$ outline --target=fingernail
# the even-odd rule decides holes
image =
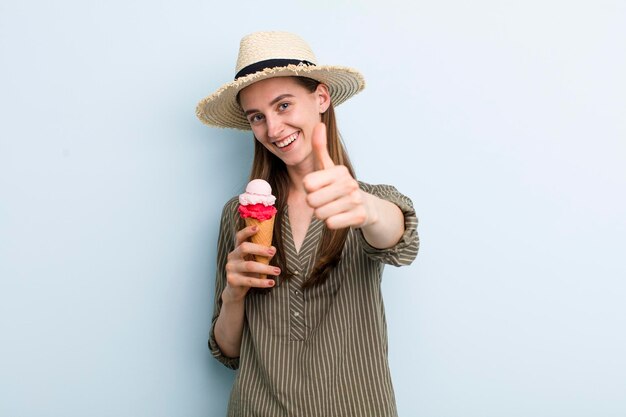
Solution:
[[[275,275],[279,275],[281,271],[280,268],[276,268],[272,269],[274,270]]]
[[[276,253],[276,249],[273,247],[272,247],[268,249],[268,253],[271,257],[272,256]]]
[[[258,226],[253,226],[252,229],[252,231],[256,232],[257,230],[258,232]]]
[[[268,286],[273,287],[275,285],[275,281],[271,280],[269,281],[268,282]]]

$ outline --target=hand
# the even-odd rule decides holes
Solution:
[[[345,166],[334,164],[328,152],[327,145],[326,126],[320,122],[313,130],[312,139],[312,144],[316,171],[307,175],[303,180],[305,189],[308,194],[306,198],[308,204],[314,209],[314,213],[317,218],[324,221],[329,229],[338,229],[348,227],[360,227],[365,226],[373,222],[375,217],[369,205],[369,195],[361,190],[357,182],[350,174]]]
[[[249,226],[239,231],[235,236],[236,246],[234,250],[228,254],[227,261],[225,268],[226,270],[227,286],[224,291],[224,296],[229,297],[230,300],[238,301],[244,298],[251,287],[264,288],[273,287],[275,283],[273,279],[260,278],[265,275],[276,276],[280,275],[280,269],[276,267],[263,264],[254,260],[254,255],[268,256],[270,259],[276,254],[276,248],[255,244],[247,240],[259,230],[256,226]]]

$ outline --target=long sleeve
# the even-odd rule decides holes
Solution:
[[[225,203],[222,213],[217,248],[216,276],[215,285],[215,294],[214,307],[210,332],[208,342],[209,349],[214,357],[228,368],[235,369],[239,368],[239,358],[230,358],[225,356],[220,349],[215,339],[215,325],[221,310],[222,302],[222,293],[226,285],[226,272],[225,268],[228,254],[234,249],[235,219],[238,199],[234,198]]]
[[[357,234],[360,244],[369,257],[385,264],[396,266],[409,265],[416,258],[419,248],[419,238],[417,230],[418,220],[411,200],[406,196],[402,194],[394,187],[390,185],[372,185],[360,182],[359,184],[362,190],[397,205],[403,213],[405,230],[399,242],[393,247],[386,249],[378,249],[371,246],[365,239],[360,228]]]

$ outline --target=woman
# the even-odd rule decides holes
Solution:
[[[418,251],[417,222],[411,201],[391,186],[358,183],[339,137],[333,108],[364,88],[362,75],[351,68],[318,65],[308,45],[298,36],[283,32],[258,32],[244,37],[241,42],[235,80],[201,101],[197,108],[197,116],[207,125],[253,130],[255,149],[251,178],[262,178],[269,182],[277,198],[273,247],[265,247],[248,241],[256,232],[255,227],[243,227],[237,212],[238,202],[236,197],[227,202],[222,213],[218,249],[215,307],[209,343],[213,355],[225,365],[238,371],[229,402],[229,416],[397,416],[387,357],[387,334],[380,284],[384,264],[405,265],[412,262]],[[271,265],[254,262],[253,254],[273,257]]]

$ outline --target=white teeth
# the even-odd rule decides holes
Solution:
[[[295,141],[298,135],[298,132],[296,132],[288,137],[288,138],[282,141],[278,142],[275,143],[276,146],[280,148],[282,148],[290,144],[294,141]]]

